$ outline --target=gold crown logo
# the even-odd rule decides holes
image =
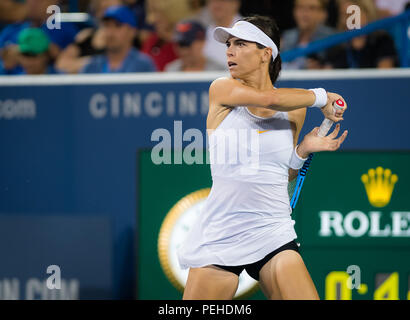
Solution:
[[[361,180],[364,184],[368,199],[371,205],[375,207],[383,207],[387,205],[390,201],[393,190],[395,184],[398,180],[398,176],[392,173],[390,169],[383,169],[382,167],[378,167],[375,169],[369,169],[367,174],[363,174],[361,177]]]

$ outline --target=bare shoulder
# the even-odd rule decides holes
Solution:
[[[215,79],[211,84],[209,88],[209,96],[210,106],[214,104],[218,104],[219,98],[225,94],[226,94],[227,90],[228,90],[232,87],[233,83],[231,83],[236,81],[231,78],[225,77],[221,77],[216,79]]]
[[[221,77],[216,79],[211,83],[209,91],[210,95],[214,95],[223,94],[228,88],[228,90],[234,86],[239,84],[239,82],[231,78],[227,77]]]
[[[212,85],[216,86],[223,85],[229,83],[236,83],[236,80],[232,79],[234,78],[228,77],[220,77],[216,79],[212,82],[211,86]]]
[[[234,87],[240,85],[239,81],[233,79],[229,77],[221,77],[214,80],[211,84],[209,88],[209,101],[210,111],[214,107],[221,107],[225,108],[229,106],[232,107],[231,105],[223,103],[225,99],[226,101],[226,97],[230,95],[233,91]]]

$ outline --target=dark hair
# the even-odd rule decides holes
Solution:
[[[279,52],[280,48],[280,36],[279,29],[274,19],[266,16],[253,15],[241,19],[242,21],[246,21],[253,24],[264,32],[274,42],[278,49]],[[269,72],[270,78],[273,84],[274,84],[279,76],[282,66],[282,61],[279,53],[275,60],[271,60],[269,66]],[[256,43],[257,47],[260,49],[265,48],[263,45]]]

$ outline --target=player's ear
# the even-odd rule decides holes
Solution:
[[[265,63],[269,63],[271,58],[272,58],[272,48],[268,47],[267,46],[264,50],[263,58],[263,62]]]

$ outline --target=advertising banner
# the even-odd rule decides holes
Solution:
[[[408,299],[410,267],[410,212],[408,204],[410,173],[408,167],[410,152],[333,152],[314,155],[299,201],[292,214],[302,256],[322,299]],[[181,270],[176,257],[176,250],[199,215],[212,183],[209,164],[154,164],[150,150],[141,151],[138,163],[139,181],[138,263],[138,299],[181,299],[188,270]],[[241,280],[236,298],[264,299],[263,295],[246,274],[241,274]],[[180,152],[174,152],[172,158],[180,158]]]

